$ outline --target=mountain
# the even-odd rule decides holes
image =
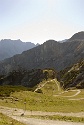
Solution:
[[[24,51],[28,50],[34,47],[35,47],[37,46],[33,43],[29,42],[22,42],[21,40],[17,40],[3,39],[5,40],[1,40],[0,43],[0,60],[2,60],[6,58],[12,57],[13,55],[20,54]]]
[[[61,87],[65,88],[63,89],[68,89],[74,87],[81,89],[84,89],[84,59],[80,61],[72,66],[67,68],[63,70],[58,73],[58,80],[60,81]]]
[[[82,32],[75,33],[70,39],[65,39],[57,42],[63,43],[64,42],[68,42],[74,40],[72,41],[77,40],[84,40],[84,31],[80,31]]]
[[[49,40],[47,41],[43,44],[29,50],[24,52],[21,54],[16,55],[8,59],[6,59],[0,62],[0,73],[2,74],[7,73],[13,70],[16,70],[21,67],[22,68],[28,70],[35,69],[39,69],[50,68],[58,70],[58,71],[63,69],[79,61],[80,59],[84,59],[84,41],[83,39],[77,40],[77,34],[74,40],[73,41],[71,37],[68,42],[60,43],[54,40]],[[84,31],[83,34],[81,35],[84,35]],[[73,37],[75,35],[71,36]]]
[[[0,75],[0,85],[15,85],[13,86],[17,85],[15,86],[19,85],[17,86],[22,85],[23,86],[30,87],[31,89],[35,89],[32,87],[34,87],[38,84],[43,80],[46,80],[50,78],[52,79],[56,77],[56,72],[54,70],[46,69],[45,70],[37,69],[27,70],[29,71],[26,70],[20,69],[18,70],[14,70],[6,75]]]
[[[82,32],[79,32],[73,35],[70,39],[71,40],[84,40],[84,31],[80,31]]]
[[[67,39],[63,39],[65,40],[57,41],[61,43],[66,42],[69,40]]]

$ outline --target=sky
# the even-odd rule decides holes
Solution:
[[[32,42],[36,44],[37,43],[41,44],[47,40],[52,39],[56,40],[57,41],[66,39],[70,38],[73,34],[82,31],[84,31],[84,0],[0,0],[0,40],[3,39],[10,39],[14,40],[19,39],[23,41],[24,42]]]

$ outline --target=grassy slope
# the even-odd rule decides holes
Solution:
[[[80,61],[80,62],[75,64],[71,67],[69,67],[63,70],[58,73],[58,78],[61,84],[61,85],[64,89],[68,89],[72,87],[77,88],[84,89],[84,60]]]
[[[55,82],[56,81],[51,81],[51,79],[49,83],[48,81],[46,85],[45,83],[45,86],[41,88],[41,89],[44,95],[45,94],[46,95],[47,94],[52,96],[53,95],[58,93],[58,88]],[[60,84],[56,79],[57,84],[60,85]],[[61,90],[60,88],[59,93]]]
[[[11,118],[2,114],[1,112],[0,114],[0,125],[26,125],[24,124],[19,122],[15,120],[14,120]]]
[[[15,107],[24,109],[25,107],[24,103],[26,100],[26,109],[31,110],[45,111],[62,112],[79,112],[84,111],[84,101],[82,100],[70,100],[68,99],[84,98],[84,90],[82,89],[80,94],[74,97],[62,97],[65,96],[70,96],[75,94],[77,92],[71,91],[70,91],[62,93],[64,91],[60,89],[58,92],[58,88],[55,82],[53,81],[49,81],[51,82],[47,82],[41,89],[43,93],[42,95],[42,93],[38,93],[29,91],[25,91],[21,90],[20,92],[15,92],[11,94],[11,98],[12,96],[13,98],[12,102],[11,99],[0,99],[0,105],[5,106],[11,107]],[[18,98],[18,101],[15,101],[15,98]],[[52,95],[57,95],[55,96]]]
[[[11,103],[11,99],[3,98],[5,99],[0,99],[0,105],[5,106],[19,108],[25,109],[25,105],[24,103],[26,100],[26,110],[34,110],[39,111],[62,112],[84,112],[84,101],[82,100],[68,100],[71,99],[75,99],[84,98],[84,89],[82,89],[80,93],[76,96],[74,97],[67,97],[69,96],[73,95],[77,92],[73,91],[69,91],[65,92],[62,90],[60,88],[58,92],[58,88],[55,82],[53,81],[51,81],[47,83],[41,88],[42,93],[38,93],[29,91],[25,91],[21,90],[20,92],[15,92],[11,94],[11,97],[13,97],[13,99]],[[31,117],[47,119],[58,120],[56,119],[66,121],[80,122],[84,122],[84,118],[81,117],[77,118],[79,117],[64,116],[57,115],[53,116],[45,116],[47,117],[41,116],[29,116]],[[14,120],[12,120],[7,117],[7,121],[1,120],[4,119],[0,117],[0,124],[0,125],[4,125],[5,121],[6,122],[6,124],[10,125],[11,121],[13,121],[14,125],[24,125],[21,123],[17,122]],[[15,98],[18,98],[18,101],[15,101]],[[47,81],[45,81],[40,84],[45,84],[43,83]],[[64,96],[68,96],[66,97],[62,97]],[[59,84],[58,81],[57,84]],[[2,123],[1,123],[2,121],[4,122]],[[55,95],[57,96],[52,96]]]

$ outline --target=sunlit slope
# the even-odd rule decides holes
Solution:
[[[41,82],[37,87],[35,90],[35,92],[40,92],[44,94],[53,95],[59,93],[61,91],[60,84],[57,80],[58,79],[48,79],[46,82],[46,80]]]

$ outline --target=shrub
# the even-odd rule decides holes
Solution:
[[[41,89],[39,89],[35,92],[39,93],[43,93]]]

